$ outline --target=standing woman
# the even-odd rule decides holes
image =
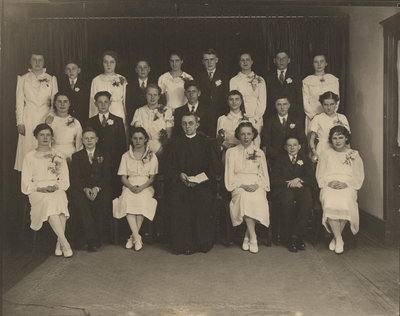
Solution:
[[[319,100],[320,95],[328,91],[331,91],[339,96],[339,80],[333,74],[325,73],[325,69],[328,64],[326,60],[325,55],[321,54],[316,54],[313,59],[313,65],[315,73],[306,77],[303,81],[303,96],[304,110],[306,115],[305,122],[305,130],[306,136],[309,136],[310,128],[310,122],[314,117],[314,116],[323,112],[323,108]]]
[[[126,117],[126,107],[125,103],[126,97],[126,91],[127,81],[125,77],[116,73],[115,70],[119,59],[117,53],[113,51],[105,51],[102,56],[102,61],[104,70],[103,74],[96,76],[92,81],[90,93],[90,99],[89,118],[99,114],[95,103],[94,97],[98,91],[108,91],[111,95],[111,104],[109,110],[111,113],[123,119],[126,127],[127,123],[125,123]]]
[[[225,172],[225,183],[226,189],[232,193],[232,199],[230,203],[230,212],[233,227],[241,224],[244,218],[247,227],[244,240],[243,239],[242,249],[254,253],[258,253],[258,247],[257,238],[255,230],[255,224],[259,223],[267,227],[269,226],[269,208],[266,194],[270,189],[270,183],[266,160],[263,151],[258,147],[254,145],[253,140],[257,135],[257,131],[250,122],[241,122],[235,131],[235,136],[240,140],[240,144],[235,147],[228,149],[226,153]]]
[[[30,56],[30,65],[29,72],[22,76],[18,76],[16,95],[16,119],[19,136],[14,169],[21,172],[23,160],[26,154],[36,148],[37,144],[37,140],[33,135],[33,131],[38,124],[44,122],[50,110],[51,103],[58,90],[57,81],[56,77],[47,74],[44,65],[44,54],[33,54]]]
[[[70,104],[69,98],[66,94],[58,92],[55,96],[53,104],[54,110],[55,115],[53,121],[49,124],[52,128],[54,132],[54,137],[53,148],[60,152],[66,157],[67,161],[70,161],[72,154],[82,149],[82,128],[80,122],[69,114]]]
[[[177,108],[182,106],[187,103],[187,99],[185,95],[184,85],[185,81],[189,81],[194,80],[192,76],[182,70],[183,60],[183,55],[180,51],[175,51],[170,53],[169,58],[169,62],[171,70],[165,73],[159,77],[158,81],[158,85],[161,89],[161,93],[166,96],[166,105],[170,107],[173,111]]]
[[[69,177],[67,165],[63,155],[54,150],[51,146],[53,131],[49,125],[45,124],[39,124],[33,131],[34,137],[37,139],[38,145],[36,149],[27,153],[23,161],[21,177],[21,192],[29,196],[29,201],[31,205],[31,228],[36,231],[40,230],[44,221],[48,221],[51,227],[58,238],[55,251],[55,256],[71,257],[73,253],[69,244],[65,236],[65,229],[66,221],[69,216],[67,196],[65,192],[69,186]]]
[[[241,70],[237,75],[230,80],[230,90],[237,90],[242,93],[244,100],[246,114],[248,118],[254,122],[254,126],[260,134],[263,124],[263,116],[266,109],[266,105],[267,93],[265,81],[262,77],[255,74],[252,70],[253,61],[251,55],[248,53],[244,53],[240,55],[239,63]],[[260,141],[256,139],[256,146],[260,146]]]

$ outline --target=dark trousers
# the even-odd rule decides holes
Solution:
[[[102,242],[102,236],[104,219],[111,202],[111,187],[104,187],[98,194],[94,201],[90,201],[86,196],[83,190],[82,191],[76,190],[72,190],[71,194],[72,196],[74,208],[76,209],[76,213],[80,218],[84,231],[87,242],[89,246],[100,246]]]
[[[306,234],[307,221],[313,204],[312,193],[311,189],[307,187],[303,187],[301,188],[285,189],[278,194],[277,201],[280,211],[281,240],[284,241],[288,238],[294,236],[301,238]]]

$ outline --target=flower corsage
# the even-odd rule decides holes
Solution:
[[[118,87],[124,85],[124,84],[126,81],[126,80],[123,76],[119,76],[117,81],[117,79],[115,79],[113,80],[112,85],[113,86]]]
[[[297,163],[300,167],[301,166],[305,163],[301,160],[297,160],[296,164]]]
[[[292,78],[288,77],[290,78],[288,78],[285,80],[287,84],[291,84],[293,82]]]
[[[50,159],[48,170],[49,172],[57,177],[57,181],[59,178],[59,177],[61,170],[61,166],[63,159],[63,158],[60,154],[56,153],[50,153],[46,155],[45,154],[44,158]]]
[[[221,85],[222,83],[223,82],[219,79],[220,80],[215,81],[215,86],[217,87]]]
[[[261,77],[255,74],[252,76],[248,76],[249,80],[250,78],[249,82],[251,85],[253,89],[253,91],[255,91],[258,85],[263,81]]]
[[[97,157],[96,157],[98,164],[102,164],[104,161],[104,157],[100,156],[99,156]]]
[[[352,161],[356,160],[355,159],[355,156],[356,152],[354,151],[350,151],[350,152],[346,154],[345,159],[346,160],[342,163],[350,166],[352,165]]]
[[[106,121],[108,126],[109,124],[110,126],[114,124],[114,120],[110,119],[109,119]]]
[[[38,79],[39,83],[48,87],[49,87],[49,82],[50,82],[48,78],[41,78],[43,79]]]
[[[297,124],[292,123],[289,125],[290,129],[294,129],[296,125]]]
[[[249,160],[253,160],[251,161],[256,162],[261,156],[257,154],[257,150],[255,148],[254,151],[251,153],[247,153],[247,158],[245,159]]]
[[[80,88],[79,87],[75,87],[74,90],[75,92],[79,92],[80,90]]]
[[[75,119],[73,117],[69,117],[66,122],[66,126],[68,126],[73,127],[75,124]]]
[[[153,154],[151,150],[148,147],[147,149],[141,160],[142,160],[142,163],[145,164],[149,162],[150,162],[151,159]]]

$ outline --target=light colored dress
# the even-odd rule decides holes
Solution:
[[[318,144],[316,150],[318,156],[325,150],[332,147],[329,143],[329,133],[331,128],[337,125],[341,125],[345,127],[350,133],[350,127],[347,119],[345,115],[337,113],[336,112],[334,116],[330,117],[324,113],[317,114],[311,121],[310,126],[310,132],[315,132],[318,137]]]
[[[104,91],[108,91],[111,95],[111,103],[109,111],[115,115],[122,118],[125,123],[126,116],[126,104],[125,106],[127,81],[124,76],[117,74],[109,76],[104,74],[100,74],[93,79],[91,84],[90,97],[89,118],[94,116],[98,114],[98,110],[95,104],[94,96],[97,92]]]
[[[218,118],[217,125],[217,132],[216,136],[218,136],[218,132],[222,129],[224,130],[225,138],[223,143],[222,144],[225,148],[229,148],[234,147],[240,143],[240,142],[235,136],[235,131],[237,127],[241,122],[246,121],[248,121],[243,116],[242,112],[236,113],[235,113],[231,111],[226,115],[221,116]]]
[[[243,216],[247,216],[256,220],[261,224],[267,227],[269,226],[269,209],[266,192],[270,190],[270,183],[266,160],[263,151],[252,144],[246,149],[241,145],[228,149],[226,153],[225,172],[225,185],[228,191],[232,191],[232,199],[230,203],[230,213],[233,226],[239,226],[243,221]],[[259,187],[255,192],[247,192],[239,186],[243,184],[249,185],[258,183]]]
[[[113,216],[118,219],[126,216],[127,214],[142,215],[152,221],[154,217],[157,205],[157,201],[153,198],[154,194],[154,190],[152,186],[147,187],[141,192],[137,194],[133,193],[126,187],[124,185],[121,196],[113,201]],[[118,172],[118,175],[122,176],[123,175],[128,176],[129,183],[133,185],[141,185],[148,181],[149,177],[158,173],[158,161],[156,155],[152,154],[148,147],[141,159],[136,159],[133,154],[131,145],[129,151],[123,154]]]
[[[310,131],[310,122],[314,117],[314,116],[323,112],[323,108],[319,100],[320,95],[324,93],[329,91],[333,92],[339,96],[339,82],[338,78],[331,74],[326,73],[322,76],[310,75],[303,79],[303,84],[302,88],[304,109],[306,115],[305,122],[305,131],[307,136]]]
[[[65,191],[69,188],[69,176],[67,164],[62,154],[53,149],[47,152],[41,152],[34,150],[28,153],[25,157],[23,163],[21,177],[21,192],[28,195],[31,206],[31,228],[36,231],[42,227],[42,223],[48,220],[49,216],[63,214],[69,218],[68,203]],[[59,189],[51,193],[44,193],[36,191],[38,187],[45,187],[49,185],[57,185]]]
[[[165,112],[161,114],[157,108],[152,110],[146,105],[141,107],[135,111],[133,119],[131,123],[132,126],[143,127],[149,135],[150,139],[148,143],[149,148],[152,152],[157,153],[161,146],[161,144],[159,140],[160,136],[160,132],[162,129],[166,130],[173,127],[174,119],[172,114],[172,110],[168,107],[165,107]]]
[[[54,134],[52,147],[56,150],[63,154],[67,159],[71,159],[72,154],[82,149],[82,128],[80,122],[75,118],[69,115],[66,117],[59,117],[55,114],[53,122],[49,125],[52,127]]]
[[[327,218],[338,220],[349,220],[352,233],[355,234],[359,231],[359,215],[357,199],[357,191],[361,188],[364,178],[364,170],[363,163],[358,151],[352,149],[348,149],[343,152],[338,152],[333,149],[328,149],[322,153],[317,166],[316,176],[320,190],[320,198],[323,210],[323,214],[322,223],[328,231],[330,231],[327,222]],[[344,189],[337,190],[329,187],[328,183],[335,180],[345,182],[348,187]]]
[[[263,116],[266,109],[267,92],[266,87],[265,81],[262,77],[257,75],[253,71],[248,75],[246,75],[240,72],[234,77],[230,79],[230,91],[237,90],[242,93],[244,100],[246,114],[249,118],[254,124],[258,131],[260,132],[263,125]]]
[[[185,81],[193,80],[193,77],[185,72],[182,72],[182,76],[174,78],[170,73],[171,72],[166,72],[159,77],[158,82],[158,86],[162,89],[162,94],[166,94],[166,98],[167,104],[173,111],[177,108],[182,106],[187,103],[187,99],[184,94],[185,90],[184,89],[184,85]]]
[[[17,125],[24,124],[25,126],[25,136],[19,134],[17,151],[14,169],[21,171],[24,157],[27,153],[33,150],[37,147],[37,141],[33,134],[33,131],[38,124],[44,123],[46,118],[50,111],[50,107],[54,97],[58,90],[57,82],[57,78],[46,73],[46,68],[43,73],[37,76],[31,71],[22,76],[17,76],[16,103],[16,119]]]

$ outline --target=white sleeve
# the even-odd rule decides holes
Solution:
[[[22,166],[21,177],[21,189],[22,193],[28,195],[34,192],[36,192],[37,186],[37,185],[33,180],[32,166],[31,164],[32,162],[30,158],[31,157],[28,153],[24,158]]]
[[[234,148],[231,148],[227,150],[225,160],[225,173],[224,177],[226,189],[231,192],[232,191],[241,185],[237,180],[235,176],[234,168],[235,162]]]
[[[268,192],[270,191],[270,181],[269,176],[266,159],[264,154],[262,150],[257,150],[257,153],[260,154],[260,158],[261,162],[260,167],[258,173],[258,179],[257,184],[263,189]]]
[[[310,99],[310,87],[303,79],[302,91],[303,95],[303,99],[304,109],[305,113],[309,119],[312,119],[314,116],[314,114]]]
[[[60,174],[58,179],[57,184],[60,190],[66,191],[69,187],[70,184],[69,179],[69,173],[68,166],[65,159],[63,158],[61,163]]]
[[[257,102],[257,107],[255,113],[255,117],[260,120],[261,119],[262,121],[262,118],[266,109],[266,107],[267,93],[265,80],[262,77],[262,81],[260,84],[258,89],[259,93],[258,99]]]
[[[352,166],[353,176],[350,182],[346,183],[351,187],[356,190],[360,189],[363,183],[364,179],[364,169],[363,162],[358,152],[355,152],[355,158],[352,163]]]
[[[98,113],[98,111],[95,105],[94,98],[94,96],[97,92],[97,88],[95,82],[95,78],[92,80],[90,92],[89,109],[89,118],[93,117],[94,116]]]
[[[23,76],[17,76],[16,100],[16,119],[17,125],[19,125],[24,124],[23,117],[25,102],[24,87],[25,81],[25,77]]]
[[[82,128],[80,123],[76,118],[75,121],[76,127],[75,144],[75,150],[76,152],[82,149],[83,148],[82,141]]]

